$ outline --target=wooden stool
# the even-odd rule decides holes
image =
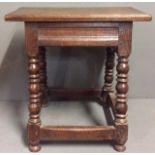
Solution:
[[[29,112],[30,112],[28,124],[28,142],[30,151],[36,152],[40,150],[40,141],[45,140],[71,141],[75,140],[80,141],[86,140],[87,141],[97,141],[110,140],[114,142],[114,148],[118,151],[124,151],[126,142],[128,137],[127,108],[128,77],[129,66],[128,63],[128,59],[131,52],[132,28],[133,21],[147,21],[151,20],[151,16],[132,8],[124,7],[111,7],[107,8],[21,8],[5,16],[6,21],[21,21],[25,22],[25,27],[26,49],[29,60],[28,68],[29,70],[29,92],[30,96],[29,103]],[[105,72],[105,83],[103,89],[75,89],[71,90],[65,89],[49,89],[47,85],[46,72],[45,47],[47,46],[98,46],[107,47],[107,56]],[[108,126],[41,126],[40,113],[41,107],[47,102],[46,98],[48,94],[59,97],[74,97],[74,98],[82,96],[89,97],[97,97],[102,99],[102,103],[107,105],[107,107],[112,108],[113,114],[115,118],[112,125]],[[117,54],[117,73],[116,96],[112,88],[113,76],[114,60],[115,54]]]

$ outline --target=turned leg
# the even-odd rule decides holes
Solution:
[[[128,138],[128,131],[127,112],[127,102],[128,84],[128,70],[129,72],[128,58],[131,52],[131,47],[132,29],[132,23],[121,23],[119,29],[119,42],[117,54],[118,55],[117,68],[117,77],[116,92],[116,96],[115,115],[115,128],[116,126],[115,141],[114,148],[118,151],[123,151],[126,149],[125,144]]]
[[[116,106],[115,108],[116,112],[116,116],[115,123],[117,131],[116,136],[115,142],[115,146],[114,146],[117,151],[124,151],[125,149],[125,144],[127,140],[128,128],[127,120],[126,116],[127,110],[127,101],[128,83],[128,72],[129,68],[128,63],[128,58],[126,57],[120,57],[118,58],[117,71],[117,77],[116,92],[117,90],[116,99]]]
[[[41,92],[40,96],[41,98],[41,102],[42,106],[47,106],[47,99],[48,95],[47,80],[46,65],[46,51],[44,47],[40,47],[39,50],[39,55],[40,71],[40,82]]]
[[[39,62],[39,57],[37,53],[35,56],[29,56],[29,113],[28,130],[28,139],[29,147],[30,151],[35,152],[39,151],[41,147],[40,146],[40,127],[41,123],[39,114],[40,114],[41,105],[40,94],[40,77],[39,73],[40,69]]]
[[[106,56],[105,71],[104,81],[103,94],[103,102],[106,103],[107,99],[107,94],[108,92],[112,92],[113,90],[112,91],[113,76],[113,72],[114,64],[115,56],[116,48],[114,47],[108,47],[106,50]]]

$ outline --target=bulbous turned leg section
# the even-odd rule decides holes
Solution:
[[[117,48],[115,47],[108,47],[106,50],[106,57],[105,72],[104,80],[103,95],[103,103],[106,103],[107,101],[107,95],[108,93],[114,91],[112,90],[113,80],[113,70],[114,66],[115,54],[117,50]]]
[[[119,57],[118,59],[117,72],[117,76],[116,93],[116,104],[115,108],[116,112],[115,116],[116,116],[115,120],[116,132],[115,137],[115,141],[114,148],[118,151],[124,151],[125,149],[125,144],[127,140],[128,136],[128,127],[126,115],[127,111],[127,101],[128,83],[128,73],[129,69],[128,62],[128,57]]]
[[[28,136],[29,150],[33,152],[35,152],[39,151],[41,147],[40,146],[40,124],[41,126],[40,115],[41,104],[40,95],[40,73],[39,75],[40,68],[39,63],[39,59],[38,55],[34,56],[29,56],[29,113],[28,130]]]
[[[47,101],[48,95],[47,79],[46,64],[46,51],[45,47],[40,47],[39,50],[39,56],[40,72],[40,79],[41,93],[40,92],[41,103],[43,107],[46,107],[47,105],[48,99]]]

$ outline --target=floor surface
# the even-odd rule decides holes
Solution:
[[[129,137],[128,141],[126,145],[127,149],[126,152],[155,152],[155,99],[130,99],[128,103],[129,107],[128,113],[129,129]],[[11,102],[5,102],[1,101],[0,104],[0,138],[1,136],[0,145],[0,152],[29,152],[27,147],[26,136],[26,125],[28,117],[27,104],[26,102],[21,102],[17,101]],[[50,102],[48,107],[44,108],[41,115],[42,117],[42,124],[47,125],[47,124],[62,125],[83,125],[102,124],[106,123],[104,116],[103,110],[99,104],[93,102],[89,103],[85,102]],[[54,152],[65,153],[73,152],[77,153],[88,152],[86,153],[93,152],[91,153],[100,152],[102,153],[107,152],[117,152],[107,143],[54,143],[50,143],[42,144],[42,149],[40,152],[50,153]]]

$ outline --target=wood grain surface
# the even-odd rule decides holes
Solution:
[[[34,8],[27,7],[29,8],[24,7],[26,8],[20,8],[13,12],[6,15],[5,18],[6,20],[17,21],[26,21],[39,22],[43,22],[48,21],[46,22],[59,21],[147,21],[151,20],[151,16],[140,11],[136,9],[129,7],[113,7],[87,8],[37,8],[32,7]]]

